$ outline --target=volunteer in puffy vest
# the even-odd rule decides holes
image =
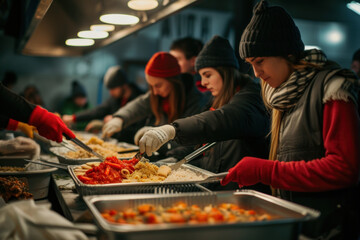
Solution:
[[[299,31],[290,15],[283,8],[276,6],[269,7],[267,1],[261,1],[254,9],[253,17],[242,35],[239,47],[239,52],[242,59],[251,64],[256,77],[261,78],[263,98],[266,105],[272,112],[270,160],[251,157],[245,157],[234,167],[230,169],[228,174],[222,183],[226,184],[232,181],[236,182],[241,186],[247,186],[260,182],[272,186],[276,195],[282,198],[316,209],[322,212],[320,218],[312,222],[304,224],[303,234],[308,237],[319,239],[357,239],[358,220],[357,215],[357,208],[359,204],[356,187],[359,179],[360,149],[360,127],[356,104],[359,83],[352,71],[340,67],[327,59],[323,52],[315,49],[304,51],[304,46]]]
[[[145,74],[146,80],[149,85],[150,90],[126,105],[113,114],[113,119],[104,125],[103,130],[103,136],[110,136],[115,133],[120,131],[133,123],[146,119],[145,127],[141,128],[136,135],[142,135],[141,133],[146,131],[150,126],[158,126],[166,124],[178,119],[196,114],[204,110],[205,106],[208,102],[208,98],[197,89],[191,74],[181,74],[180,67],[175,57],[166,52],[156,52],[148,62],[145,69]],[[193,150],[192,148],[182,146],[173,142],[159,150],[160,155],[158,158],[172,157],[181,158]]]
[[[239,65],[234,52],[228,40],[219,36],[214,36],[204,47],[198,56],[195,64],[196,70],[200,75],[202,85],[210,91],[213,97],[211,104],[208,108],[208,111],[186,118],[176,120],[170,125],[154,128],[147,132],[141,140],[140,147],[141,151],[145,151],[149,154],[163,144],[172,139],[181,144],[199,144],[216,141],[217,143],[212,149],[208,150],[200,160],[190,163],[215,173],[224,172],[235,165],[242,157],[249,155],[260,157],[267,157],[268,153],[268,148],[266,140],[266,136],[269,130],[269,118],[261,98],[261,90],[259,84],[256,84],[248,75],[242,74],[238,71]],[[238,188],[237,184],[233,184],[230,188]],[[233,140],[222,141],[225,139],[235,139]],[[161,139],[158,136],[166,136]],[[216,184],[210,187],[216,187]],[[266,190],[270,190],[267,186]]]

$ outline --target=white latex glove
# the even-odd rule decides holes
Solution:
[[[170,125],[164,125],[159,127],[155,127],[147,131],[140,140],[139,143],[140,153],[146,152],[147,156],[151,156],[153,152],[159,149],[162,145],[171,140],[175,137],[176,131],[174,127]]]
[[[139,141],[143,136],[145,133],[146,132],[152,128],[154,127],[145,126],[141,128],[136,132],[136,133],[134,137],[134,143],[137,145],[139,145]]]
[[[113,118],[103,126],[102,133],[102,138],[108,138],[112,136],[113,134],[122,130],[123,121],[122,119],[118,117],[115,117]]]
[[[19,153],[30,154],[31,158],[38,157],[40,151],[40,147],[34,140],[20,136],[10,140],[1,140],[0,143],[0,153],[4,154],[4,155],[8,154]]]

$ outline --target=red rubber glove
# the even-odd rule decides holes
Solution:
[[[29,119],[28,124],[32,125],[36,127],[40,135],[41,135],[51,140],[53,140],[57,142],[62,142],[62,139],[63,135],[67,135],[70,138],[75,138],[75,136],[73,132],[69,129],[67,127],[61,119],[60,117],[54,114],[47,111],[47,110],[37,106],[33,111]]]
[[[221,181],[221,185],[226,185],[231,182],[237,182],[240,188],[244,186],[254,185],[255,184],[261,182],[270,186],[271,182],[271,175],[276,161],[274,161],[263,159],[251,157],[245,157],[237,163],[234,167],[229,169],[228,175]]]

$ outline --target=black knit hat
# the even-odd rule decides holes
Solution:
[[[253,16],[250,22],[245,29],[242,35],[239,46],[239,53],[241,58],[244,59],[250,57],[283,56],[292,55],[299,56],[304,50],[304,45],[301,39],[300,32],[290,15],[282,7],[276,6],[269,7],[267,1],[263,0],[255,6],[253,12]]]
[[[228,66],[233,67],[239,69],[239,64],[232,47],[227,39],[221,37],[216,35],[209,42],[208,41],[200,52],[196,59],[195,66],[196,72],[203,68],[208,67],[215,67]]]
[[[86,92],[84,87],[76,80],[75,79],[72,83],[71,95],[73,98],[80,97],[86,97]]]
[[[107,88],[110,89],[120,86],[121,86],[128,82],[126,74],[121,68],[120,66],[113,66],[108,69],[104,77],[104,83]]]

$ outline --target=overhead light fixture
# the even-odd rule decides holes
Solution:
[[[90,31],[86,30],[88,31],[82,31],[78,32],[77,36],[82,38],[97,39],[101,39],[105,38],[109,36],[109,33],[105,31]]]
[[[348,8],[356,13],[360,15],[360,3],[359,3],[355,1],[351,1],[350,3],[347,3],[347,8]]]
[[[158,1],[156,0],[130,0],[128,3],[128,7],[135,10],[142,11],[150,10],[155,9],[158,5]]]
[[[106,31],[108,32],[113,31],[115,30],[115,26],[114,25],[106,24],[94,24],[96,25],[91,25],[90,28],[91,31]]]
[[[139,18],[133,15],[121,14],[107,14],[100,16],[100,21],[104,22],[105,23],[119,25],[130,25],[135,24],[139,22]]]
[[[90,46],[94,44],[96,42],[92,39],[78,38],[70,38],[72,39],[67,39],[65,42],[66,45],[71,46]]]
[[[333,44],[338,44],[342,42],[343,42],[344,36],[342,32],[337,29],[333,29],[329,31],[328,31],[326,35],[325,36],[326,39],[328,43]]]

